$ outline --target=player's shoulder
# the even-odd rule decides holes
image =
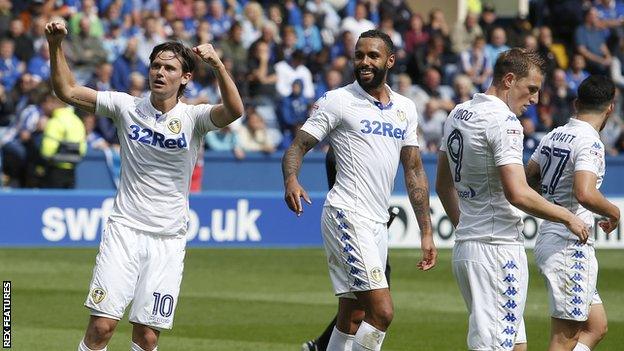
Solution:
[[[341,87],[336,89],[330,90],[326,92],[317,99],[313,106],[314,109],[322,108],[323,110],[327,110],[334,111],[339,109],[342,103],[351,96],[345,87]]]
[[[414,101],[411,99],[397,92],[392,91],[394,101],[398,106],[403,108],[416,110],[416,106]]]

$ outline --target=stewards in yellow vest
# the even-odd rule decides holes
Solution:
[[[58,107],[53,110],[44,130],[41,148],[41,155],[45,162],[45,173],[42,180],[42,187],[47,188],[75,188],[75,167],[85,154],[87,149],[85,128],[83,122],[74,112],[72,108],[65,105],[53,96],[49,96],[45,103],[57,104],[63,107]]]

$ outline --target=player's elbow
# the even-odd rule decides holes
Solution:
[[[575,196],[579,204],[586,208],[591,206],[593,197],[593,193],[591,190],[579,189],[575,189]]]
[[[515,207],[522,209],[527,208],[529,204],[530,199],[527,193],[531,189],[527,189],[527,191],[522,191],[521,189],[513,188],[505,189],[504,193],[506,198],[509,202],[511,204]]]

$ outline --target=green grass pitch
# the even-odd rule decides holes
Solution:
[[[331,292],[323,251],[319,249],[188,249],[180,299],[173,330],[161,334],[159,350],[191,350],[240,351],[247,350],[298,351],[302,342],[315,336],[322,331],[335,312],[336,301]],[[86,295],[96,253],[96,249],[0,249],[0,279],[12,281],[12,341],[14,350],[75,350],[88,320],[88,312],[82,305]],[[415,269],[420,250],[391,250],[392,276],[392,292],[395,308],[395,318],[386,339],[383,350],[465,350],[466,318],[465,308],[451,273],[450,250],[441,250],[438,266],[432,271],[424,273]],[[624,268],[622,251],[599,250],[597,255],[600,263],[599,290],[609,317],[609,332],[598,350],[624,350]],[[530,289],[525,315],[530,350],[546,350],[549,330],[547,299],[542,277],[536,272],[532,254],[529,250],[531,269]],[[130,325],[125,318],[120,324],[109,346],[109,350],[129,350]]]

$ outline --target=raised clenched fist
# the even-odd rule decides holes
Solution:
[[[210,44],[203,44],[198,46],[193,47],[193,52],[199,56],[202,60],[210,65],[214,68],[218,68],[222,63],[214,47]]]
[[[59,44],[68,33],[65,23],[59,22],[48,22],[45,27],[45,31],[46,37],[50,45]]]

